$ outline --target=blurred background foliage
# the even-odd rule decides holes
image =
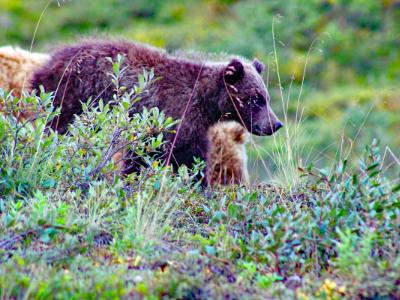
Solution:
[[[281,117],[287,112],[287,126],[291,132],[281,131],[276,138],[258,138],[249,150],[253,171],[261,179],[268,175],[259,160],[263,159],[269,170],[276,168],[271,158],[272,151],[283,151],[285,138],[291,140],[299,164],[321,164],[332,161],[333,157],[350,155],[355,162],[359,151],[375,137],[379,138],[383,147],[387,146],[399,158],[400,149],[400,0],[250,0],[246,1],[232,0],[73,0],[69,1],[25,0],[0,0],[0,45],[12,44],[27,48],[32,45],[34,51],[48,51],[62,42],[72,42],[82,35],[119,36],[152,44],[172,51],[179,48],[213,52],[225,52],[239,54],[249,58],[257,57],[268,65],[268,70],[265,74],[274,108]],[[395,160],[388,155],[387,160],[388,165]],[[276,49],[274,53],[274,34]],[[277,53],[278,69],[275,58]]]

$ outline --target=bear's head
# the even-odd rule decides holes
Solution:
[[[236,58],[230,61],[228,65],[224,67],[222,76],[227,99],[221,99],[220,110],[224,113],[231,113],[230,119],[235,120],[245,126],[249,132],[260,136],[267,135],[271,135],[282,127],[283,125],[273,111],[270,105],[270,100],[268,92],[261,76],[264,66],[260,61],[255,60],[251,63],[246,63]]]

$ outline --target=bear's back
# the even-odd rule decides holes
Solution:
[[[62,133],[66,131],[68,125],[72,120],[74,114],[80,114],[82,111],[81,101],[86,101],[90,98],[95,101],[101,98],[106,101],[111,99],[116,90],[111,78],[112,68],[112,62],[108,59],[111,58],[114,62],[119,54],[125,57],[121,68],[129,64],[129,68],[126,68],[123,78],[121,78],[121,84],[125,86],[129,89],[133,87],[137,81],[138,74],[163,56],[163,52],[145,45],[120,40],[114,41],[90,40],[71,46],[63,47],[53,53],[50,59],[41,69],[37,70],[33,76],[30,89],[35,90],[39,90],[43,85],[44,91],[55,92],[54,107],[62,107],[62,115],[52,127]]]

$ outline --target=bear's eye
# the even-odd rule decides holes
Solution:
[[[251,96],[250,99],[251,104],[259,107],[260,106],[261,106],[266,103],[265,102],[265,101],[263,96],[259,94],[255,94]]]

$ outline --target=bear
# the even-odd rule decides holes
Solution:
[[[46,54],[36,53],[30,52],[17,47],[5,46],[0,48],[0,87],[6,92],[13,91],[13,96],[20,98],[22,93],[28,90],[33,73],[47,61],[50,56]],[[15,117],[20,121],[33,117],[34,113],[26,107],[20,107],[19,113],[14,113]],[[3,105],[0,101],[0,111],[3,111]]]
[[[62,47],[54,52],[46,63],[34,73],[30,88],[38,91],[41,85],[48,92],[54,92],[54,107],[61,107],[60,115],[53,120],[49,126],[60,133],[65,133],[74,116],[82,112],[82,101],[86,101],[90,98],[96,102],[101,98],[106,102],[113,98],[114,88],[109,75],[112,71],[112,64],[109,58],[115,61],[117,55],[124,55],[123,67],[125,71],[120,83],[130,91],[138,82],[138,77],[143,71],[152,69],[157,79],[152,82],[141,96],[141,100],[135,103],[132,113],[140,112],[144,107],[150,108],[157,107],[167,115],[180,120],[175,133],[168,134],[163,138],[169,142],[171,149],[165,163],[170,163],[176,168],[181,165],[193,166],[195,156],[205,162],[209,145],[207,134],[208,129],[224,116],[228,120],[237,121],[253,134],[261,136],[273,134],[283,126],[271,108],[269,95],[261,76],[264,66],[259,60],[248,61],[240,57],[232,56],[228,61],[212,62],[205,60],[193,60],[169,54],[164,50],[143,44],[120,39],[110,40],[88,39],[76,44]]]
[[[250,183],[247,165],[247,158],[245,146],[249,139],[249,133],[244,127],[235,121],[227,121],[225,122],[221,122],[211,126],[208,131],[209,145],[209,150],[207,154],[207,172],[206,177],[208,186],[227,185],[243,185],[248,186]]]
[[[23,91],[25,91],[29,86],[33,73],[47,61],[50,56],[46,54],[30,52],[17,47],[5,46],[0,48],[0,87],[7,92],[13,90],[15,97],[20,97]]]
[[[208,138],[210,142],[210,148],[207,157],[208,173],[207,177],[209,178],[208,184],[211,186],[225,184],[249,184],[249,177],[246,164],[247,158],[244,146],[248,139],[248,132],[239,124],[232,121],[222,122],[213,125],[208,131]],[[2,82],[4,87],[12,83],[16,86],[22,83],[17,80],[21,78],[29,78],[35,70],[41,66],[50,57],[48,54],[36,53],[32,53],[18,48],[4,47],[0,49],[1,56],[2,66],[11,66],[14,61],[16,56],[20,58],[18,65],[14,65],[12,74],[3,68],[0,77],[3,78]],[[123,162],[123,152],[114,154],[113,159],[117,164],[120,176],[122,172],[126,167]],[[22,86],[18,88],[18,95],[24,90]],[[187,55],[187,53],[180,52],[179,55]]]

